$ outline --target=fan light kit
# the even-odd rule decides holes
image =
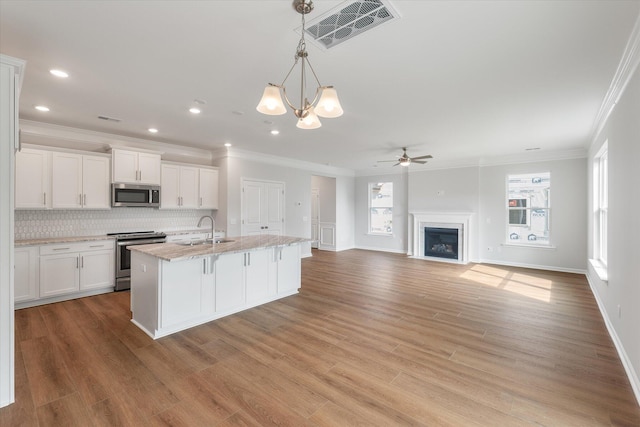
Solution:
[[[302,22],[301,37],[298,44],[293,65],[280,85],[269,83],[265,89],[262,97],[256,109],[263,114],[272,115],[281,115],[286,113],[286,108],[283,102],[282,94],[287,104],[293,111],[298,120],[297,127],[303,129],[315,129],[320,127],[321,123],[318,117],[333,118],[341,116],[343,112],[335,89],[331,86],[322,86],[308,59],[305,40],[305,15],[313,10],[313,3],[309,0],[295,0],[293,5],[297,12],[302,15]],[[285,82],[299,62],[301,68],[300,85],[300,105],[295,107],[288,97],[286,91]],[[317,85],[313,100],[309,101],[305,93],[307,66],[311,71]]]
[[[384,162],[397,162],[392,166],[402,165],[400,166],[408,167],[412,163],[423,164],[427,163],[426,159],[434,158],[430,155],[426,155],[414,157],[409,157],[406,152],[406,147],[402,147],[403,152],[402,156],[395,160],[387,160],[379,161],[379,163]]]

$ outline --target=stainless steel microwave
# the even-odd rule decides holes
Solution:
[[[160,205],[160,186],[152,185],[142,185],[122,183],[112,183],[112,207],[147,207],[158,208]]]

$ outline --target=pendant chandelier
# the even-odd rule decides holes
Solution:
[[[305,15],[313,10],[313,4],[311,0],[295,0],[293,5],[297,12],[302,15],[302,22],[301,37],[298,43],[293,65],[280,85],[271,83],[268,84],[257,107],[257,111],[269,115],[281,115],[286,113],[286,108],[283,102],[283,95],[286,103],[293,111],[298,120],[296,127],[303,129],[315,129],[320,127],[321,123],[318,117],[333,118],[341,116],[343,112],[335,89],[331,86],[322,86],[308,59],[305,40]],[[295,106],[287,96],[285,82],[299,63],[301,69],[300,84],[300,100],[299,106]],[[313,99],[309,101],[306,92],[307,67],[311,72],[317,85]]]

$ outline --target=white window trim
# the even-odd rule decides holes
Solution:
[[[368,222],[367,235],[381,237],[389,237],[394,238],[394,228],[392,223],[391,229],[393,230],[390,233],[376,232],[371,231],[371,208],[372,210],[371,201],[371,195],[373,186],[374,186],[381,182],[379,181],[375,182],[368,182],[368,190],[367,194],[368,202],[368,207],[367,214]],[[392,196],[391,207],[393,211],[394,205],[394,196]],[[387,181],[383,183],[390,183],[393,185],[393,181]]]
[[[592,267],[600,279],[605,282],[608,282],[608,273],[607,269],[608,253],[607,241],[604,241],[604,251],[603,249],[603,240],[602,213],[605,212],[605,218],[608,218],[608,197],[603,197],[605,193],[603,190],[606,184],[608,185],[608,178],[602,171],[603,159],[607,164],[607,169],[606,173],[608,174],[608,141],[607,139],[594,157],[593,166],[593,245],[593,258],[588,260]],[[604,259],[602,256],[603,252],[607,253]],[[608,224],[604,225],[608,230]],[[605,192],[608,193],[608,187]],[[603,199],[607,200],[606,204]]]
[[[530,173],[507,173],[505,180],[505,187],[506,189],[505,194],[506,218],[505,241],[502,246],[545,249],[549,249],[553,250],[557,248],[553,243],[552,238],[552,230],[551,215],[552,209],[551,204],[551,200],[549,200],[549,206],[545,208],[536,208],[529,206],[526,208],[529,219],[533,209],[544,209],[548,211],[549,225],[549,243],[529,243],[529,241],[523,240],[509,240],[509,226],[516,226],[509,223],[509,213],[511,209],[509,206],[509,176],[514,175],[527,175]],[[551,178],[551,171],[540,172],[541,173],[548,173]],[[513,208],[516,209],[523,209],[521,208]]]

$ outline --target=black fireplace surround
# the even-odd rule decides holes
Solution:
[[[458,229],[454,228],[445,228],[425,227],[424,230],[424,256],[452,259],[458,259]]]

